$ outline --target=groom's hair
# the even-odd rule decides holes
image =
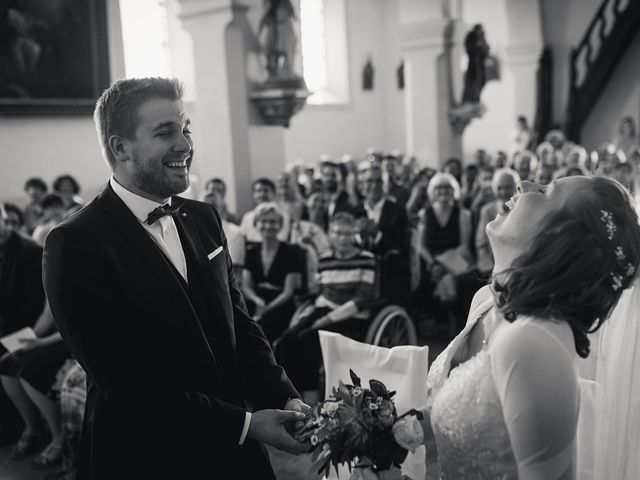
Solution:
[[[165,99],[173,101],[182,100],[183,90],[181,83],[176,79],[157,77],[149,78],[131,78],[117,81],[102,93],[96,104],[94,112],[94,119],[103,155],[109,165],[113,166],[115,159],[109,147],[109,138],[115,134],[127,138],[133,138],[137,125],[137,111],[142,104],[152,99]]]
[[[551,215],[538,230],[538,234],[526,252],[518,257],[507,270],[497,273],[492,280],[497,306],[507,320],[513,321],[520,315],[552,320],[564,320],[572,327],[577,353],[584,358],[588,356],[590,344],[587,334],[597,330],[614,309],[624,289],[632,284],[640,265],[640,227],[631,196],[620,183],[610,178],[592,177],[592,184],[576,193],[561,210]]]

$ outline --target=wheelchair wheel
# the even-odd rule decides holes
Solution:
[[[394,346],[403,345],[417,345],[417,335],[415,327],[412,320],[404,309],[396,305],[389,305],[381,310],[374,319],[367,333],[366,342],[370,344],[389,348]]]

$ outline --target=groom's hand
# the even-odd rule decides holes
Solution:
[[[266,409],[252,413],[249,429],[246,436],[292,454],[299,455],[308,451],[308,445],[295,439],[286,431],[285,426],[290,423],[293,424],[298,421],[303,421],[305,417],[304,413],[293,411]]]

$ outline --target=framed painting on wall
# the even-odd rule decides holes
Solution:
[[[96,99],[109,84],[109,71],[105,0],[0,0],[0,115],[36,116],[41,115],[84,115],[92,113]]]

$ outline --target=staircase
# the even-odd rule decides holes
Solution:
[[[640,32],[640,0],[604,0],[591,22],[578,46],[572,50],[570,65],[570,88],[566,131],[569,138],[576,142],[580,141],[582,126],[593,108],[617,65],[635,36]]]

